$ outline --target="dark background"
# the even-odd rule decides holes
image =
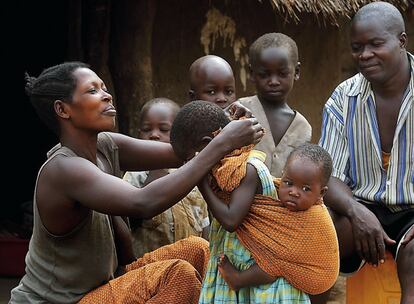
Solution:
[[[3,43],[3,49],[7,52],[4,58],[5,73],[2,81],[3,127],[2,161],[4,165],[3,175],[2,198],[0,213],[0,220],[9,219],[18,221],[21,216],[20,205],[24,202],[31,200],[33,195],[33,189],[38,169],[46,158],[45,153],[57,142],[57,138],[42,123],[37,117],[24,91],[24,71],[36,77],[46,67],[62,62],[65,58],[67,43],[67,30],[66,1],[9,1],[1,5],[4,15],[2,28],[5,33]]]

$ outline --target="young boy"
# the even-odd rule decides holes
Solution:
[[[323,171],[324,175],[323,183],[319,183],[321,172],[321,166],[311,166],[312,162],[299,162],[304,170],[303,175],[308,177],[304,186],[305,192],[312,188],[310,200],[301,201],[314,205],[306,212],[292,212],[296,207],[298,211],[309,207],[300,205],[296,196],[302,195],[299,191],[282,203],[277,200],[277,194],[272,177],[263,162],[265,154],[259,151],[251,151],[252,145],[233,152],[217,164],[212,171],[214,178],[212,182],[213,192],[207,182],[203,182],[200,189],[214,216],[210,234],[210,248],[211,254],[206,278],[203,283],[200,303],[210,303],[220,297],[231,300],[238,299],[239,303],[260,302],[265,298],[267,303],[280,302],[284,296],[303,299],[308,299],[299,289],[309,293],[321,293],[332,286],[338,274],[338,248],[335,231],[328,212],[321,199],[326,189],[326,183],[330,174],[329,168]],[[217,106],[203,101],[193,101],[182,108],[174,122],[171,132],[171,143],[176,154],[183,159],[189,159],[204,148],[214,136],[215,131],[225,126],[230,121]],[[264,271],[253,284],[244,284],[236,294],[231,285],[226,284],[225,279],[218,271],[219,267],[225,268],[223,263],[219,266],[217,259],[226,255],[238,270],[245,270],[257,262]],[[282,296],[278,289],[282,285],[289,286],[289,292]],[[280,278],[275,277],[285,277],[289,283]]]
[[[206,204],[197,188],[194,188],[190,193],[177,204],[151,219],[144,220],[131,217],[130,221],[132,233],[132,238],[134,254],[138,257],[142,256],[146,253],[185,238],[191,235],[202,236],[206,239],[208,238],[209,217]],[[168,143],[170,142],[170,132],[173,121],[179,109],[179,105],[167,98],[154,98],[143,105],[140,115],[139,139],[158,141]],[[163,169],[158,170],[144,171],[129,171],[125,173],[124,180],[137,187],[141,188],[155,180],[170,173],[169,170]]]
[[[296,43],[289,37],[280,33],[267,33],[260,37],[249,48],[250,72],[250,78],[256,87],[257,95],[239,99],[240,103],[249,108],[266,131],[262,141],[254,148],[266,153],[266,159],[265,163],[273,176],[280,177],[287,158],[291,151],[296,147],[311,140],[312,129],[306,119],[298,112],[290,108],[288,104],[288,97],[293,87],[294,82],[299,79],[300,71],[300,63],[298,59],[298,51]]]
[[[189,93],[190,101],[195,100],[205,100],[216,104],[224,109],[236,100],[235,87],[235,80],[231,66],[223,58],[213,55],[208,55],[199,58],[193,62],[189,69],[190,83],[190,88]]]

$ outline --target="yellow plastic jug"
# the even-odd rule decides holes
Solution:
[[[367,264],[356,274],[347,278],[346,285],[346,300],[347,304],[400,304],[401,291],[397,273],[396,263],[391,255],[388,251],[386,255],[385,263],[376,268]]]

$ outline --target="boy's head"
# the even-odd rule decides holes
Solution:
[[[318,145],[308,143],[298,147],[292,151],[288,158],[283,172],[281,184],[279,190],[279,197],[284,206],[293,211],[301,211],[309,209],[313,205],[320,201],[328,189],[327,185],[332,171],[332,160],[328,152]]]
[[[287,103],[287,97],[293,87],[294,81],[299,79],[300,69],[300,62],[298,62],[298,49],[294,40],[287,36],[281,33],[267,33],[258,38],[250,47],[249,51],[250,71],[250,78],[255,85],[259,99],[262,101],[282,103]]]
[[[142,108],[140,113],[140,117],[139,132],[138,137],[142,139],[159,141],[169,143],[170,141],[170,135],[171,127],[176,116],[180,108],[178,104],[171,100],[166,98],[155,98],[145,103]]]
[[[208,55],[200,58],[193,62],[189,69],[190,83],[190,88],[189,92],[190,100],[205,100],[216,104],[223,108],[225,108],[236,100],[235,87],[235,80],[231,66],[223,58],[213,55]]]
[[[229,119],[221,108],[215,104],[205,101],[197,100],[189,103],[182,107],[175,119],[171,131],[171,144],[177,156],[183,160],[187,160],[193,157],[195,153],[202,150],[212,139],[214,137],[213,132],[225,127],[230,121]]]

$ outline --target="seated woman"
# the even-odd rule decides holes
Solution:
[[[121,216],[149,218],[164,211],[185,196],[220,158],[235,148],[258,141],[262,135],[261,128],[254,119],[235,121],[224,130],[198,158],[185,164],[174,172],[140,189],[133,186],[121,179],[121,170],[139,170],[178,167],[182,163],[175,155],[170,144],[135,139],[124,135],[107,132],[114,129],[116,112],[104,82],[83,62],[67,62],[44,70],[38,78],[27,77],[27,92],[40,118],[58,135],[60,143],[48,152],[48,158],[39,171],[35,187],[34,204],[34,228],[26,260],[26,273],[17,287],[12,290],[10,303],[118,303],[197,303],[208,256],[207,243],[200,238],[191,238],[160,249],[134,262],[128,230]],[[115,279],[115,271],[119,265],[126,265],[124,274]]]

